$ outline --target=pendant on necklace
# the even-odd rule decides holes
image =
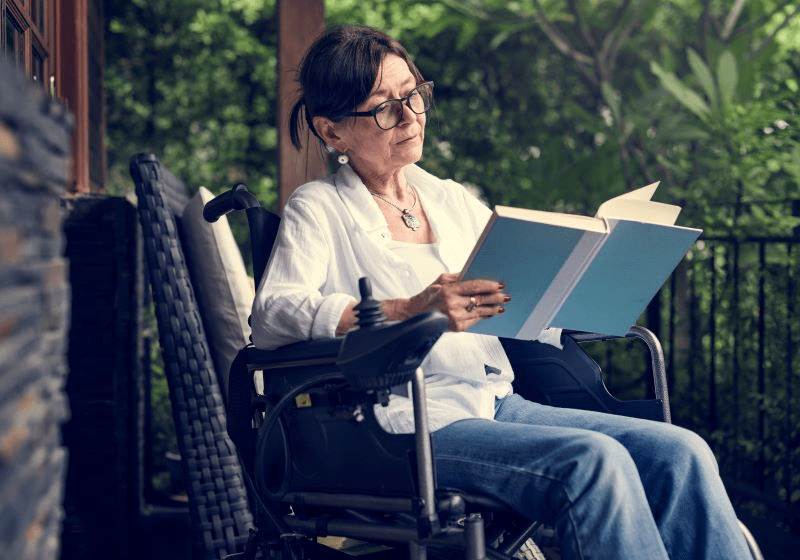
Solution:
[[[405,224],[408,228],[412,229],[412,231],[416,231],[421,225],[419,219],[408,210],[404,208],[402,217]]]

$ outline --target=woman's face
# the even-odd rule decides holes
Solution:
[[[422,156],[426,115],[414,113],[405,103],[403,117],[397,126],[388,130],[379,128],[373,117],[350,117],[338,125],[337,131],[342,143],[342,147],[334,146],[348,155],[352,166],[363,179],[385,177],[398,171],[407,165],[419,161]],[[362,111],[369,111],[385,100],[402,98],[418,85],[406,62],[396,55],[388,55],[381,64],[371,95],[355,110]]]

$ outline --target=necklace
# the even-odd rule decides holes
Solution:
[[[378,193],[371,191],[369,191],[372,195],[377,197],[398,210],[402,213],[402,218],[405,225],[413,231],[415,231],[419,228],[421,224],[419,220],[411,211],[416,207],[418,198],[415,190],[413,186],[409,185],[414,196],[414,201],[412,206],[407,209],[399,207]]]

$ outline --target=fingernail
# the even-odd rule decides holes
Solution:
[[[499,282],[498,284],[498,288],[501,290],[503,290],[505,288],[505,284],[503,282]]]
[[[505,308],[503,307],[498,307],[497,313],[500,314],[504,313],[505,312]]]
[[[507,303],[511,300],[511,296],[509,295],[505,295],[503,299],[504,304],[505,303]]]

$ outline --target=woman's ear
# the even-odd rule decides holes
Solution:
[[[313,119],[313,123],[315,128],[325,143],[340,153],[345,153],[347,148],[345,143],[339,133],[339,126],[328,118],[320,116],[315,116]]]

